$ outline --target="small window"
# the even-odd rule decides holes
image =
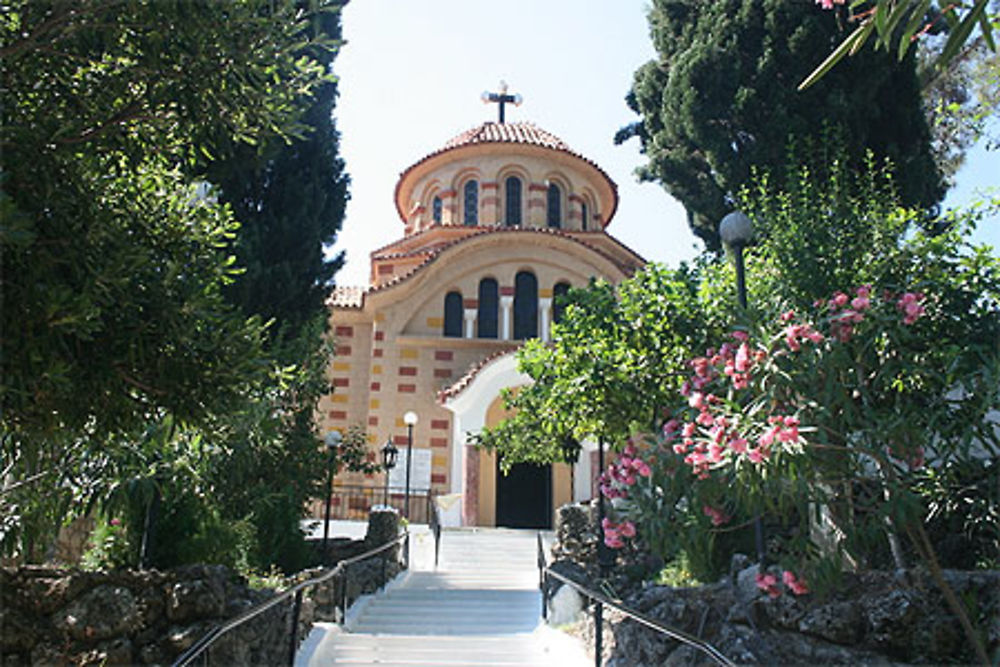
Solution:
[[[517,273],[515,279],[514,316],[514,339],[521,340],[538,336],[538,300],[537,277],[532,273],[524,271]]]
[[[562,195],[560,187],[557,184],[551,183],[548,188],[547,199],[547,223],[549,228],[560,228],[562,219],[561,204]]]
[[[570,288],[569,284],[565,282],[559,282],[554,286],[553,293],[553,322],[557,323],[561,322],[565,306],[564,299]]]
[[[581,229],[585,232],[588,228],[589,211],[587,205],[585,202],[581,202]]]
[[[478,296],[477,333],[477,338],[498,338],[498,284],[496,280],[491,278],[483,278],[479,284]]]
[[[509,227],[522,225],[522,213],[521,208],[522,194],[522,184],[519,178],[511,176],[506,179],[505,184],[505,224]]]
[[[444,316],[443,335],[446,337],[462,337],[463,311],[463,302],[461,294],[455,290],[446,294],[444,305]]]
[[[475,180],[471,180],[465,183],[464,190],[464,224],[470,226],[474,226],[478,225],[479,191],[479,183]]]
[[[442,221],[442,216],[443,206],[441,198],[439,196],[435,196],[432,201],[432,218],[435,223],[440,224]]]

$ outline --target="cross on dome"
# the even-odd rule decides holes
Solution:
[[[497,103],[499,106],[498,110],[499,114],[499,123],[503,124],[505,121],[505,103],[512,103],[516,106],[520,105],[523,99],[520,94],[507,94],[508,88],[507,82],[500,80],[500,93],[492,93],[486,90],[482,93],[481,98],[484,103]]]

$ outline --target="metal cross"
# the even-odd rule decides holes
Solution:
[[[508,87],[507,82],[500,81],[500,93],[493,93],[486,91],[483,92],[481,98],[484,103],[498,103],[499,107],[499,123],[505,123],[505,103],[512,103],[516,106],[520,105],[522,101],[521,95],[517,94],[511,95],[507,93]]]

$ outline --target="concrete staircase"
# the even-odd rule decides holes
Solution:
[[[440,563],[436,571],[425,540],[434,541],[425,533],[413,550],[413,568],[386,591],[361,602],[352,609],[344,630],[331,626],[321,627],[322,637],[311,635],[300,651],[297,665],[456,666],[460,665],[547,666],[571,667],[593,664],[577,641],[540,623],[540,599],[538,587],[535,532],[498,529],[446,530],[442,538]]]

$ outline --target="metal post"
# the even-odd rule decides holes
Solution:
[[[605,517],[605,499],[598,486],[598,523],[597,527],[598,537],[597,550],[599,569],[599,576],[602,583],[606,580],[610,567],[609,549],[604,540],[603,521]],[[599,601],[595,601],[594,617],[595,625],[595,666],[600,667],[602,663],[603,643],[603,604]],[[602,436],[598,441],[599,449],[599,457],[598,461],[599,475],[603,474],[605,469],[604,446],[604,440]]]
[[[330,515],[331,511],[333,473],[334,465],[335,449],[329,447],[328,466],[328,475],[326,489],[327,492],[326,497],[325,516],[322,546],[322,554],[321,559],[324,564],[326,561],[328,552],[327,547],[329,532]]]
[[[299,590],[294,594],[292,609],[291,630],[288,663],[289,667],[294,667],[298,641],[298,629],[302,599],[303,590]]]
[[[406,468],[405,487],[405,518],[410,519],[410,485],[411,479],[412,457],[413,431],[413,425],[408,423],[408,433],[407,456]]]

